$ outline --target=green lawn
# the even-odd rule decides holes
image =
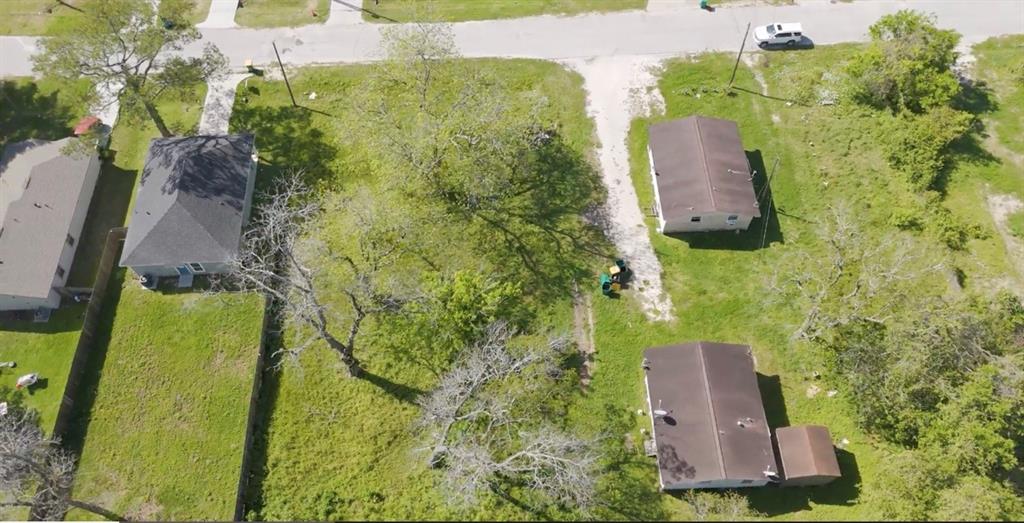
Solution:
[[[255,294],[223,294],[208,296],[196,291],[181,293],[147,291],[120,269],[111,280],[111,294],[103,314],[103,327],[110,335],[99,338],[85,387],[93,393],[86,397],[70,443],[81,446],[81,458],[75,482],[75,496],[97,503],[133,519],[186,520],[225,520],[232,517],[249,400],[260,335],[262,300]],[[68,519],[90,518],[88,514],[72,511]]]
[[[236,9],[235,20],[237,24],[247,27],[278,27],[295,26],[325,22],[329,15],[330,0],[244,0],[244,6]],[[313,16],[314,10],[318,16]]]
[[[55,140],[69,136],[74,125],[80,118],[88,114],[88,87],[84,82],[68,85],[57,81],[45,79],[36,80],[27,78],[10,78],[0,80],[0,147],[9,142],[15,142],[32,138]]]
[[[406,22],[410,21],[453,22],[521,17],[550,14],[557,15],[572,15],[590,12],[601,12],[645,8],[648,0],[378,0],[362,0],[364,20],[375,22]]]
[[[999,108],[988,116],[991,124],[990,132],[995,132],[999,142],[1018,155],[1024,155],[1024,61],[1020,58],[1024,51],[1024,34],[990,39],[973,47],[977,60],[976,66],[977,76],[993,91]]]
[[[27,321],[0,320],[0,361],[14,361],[18,365],[14,368],[0,368],[0,388],[7,387],[13,389],[18,376],[33,372],[40,373],[40,382],[25,394],[26,405],[40,412],[40,426],[48,432],[52,430],[61,401],[77,343],[85,308],[83,304],[55,311],[48,323],[38,324]]]
[[[86,7],[91,2],[97,0],[3,0],[2,5],[5,9],[5,16],[0,19],[0,35],[53,35],[68,29],[81,14],[78,10]],[[194,7],[189,18],[194,24],[204,21],[208,13],[211,0],[193,0]]]

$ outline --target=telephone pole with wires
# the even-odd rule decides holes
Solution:
[[[752,23],[748,22],[743,38],[739,52],[738,52],[732,73],[729,83],[729,87],[731,88],[734,82],[740,60],[745,47],[745,42],[746,42],[751,24]]]

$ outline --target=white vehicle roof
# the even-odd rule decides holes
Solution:
[[[800,23],[774,23],[769,25],[775,26],[777,32],[802,32],[802,27]]]

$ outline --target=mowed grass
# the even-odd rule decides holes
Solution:
[[[1021,57],[1024,53],[1024,35],[1013,35],[990,39],[973,47],[973,51],[977,60],[975,68],[976,75],[992,92],[998,105],[997,110],[987,116],[990,123],[989,131],[997,136],[999,142],[1018,155],[1024,155],[1024,61]]]
[[[108,335],[100,338],[91,362],[95,376],[84,404],[89,407],[77,421],[78,433],[71,439],[83,441],[74,494],[133,519],[166,520],[226,520],[232,516],[241,461],[249,400],[260,335],[262,299],[254,294],[163,293],[145,290],[121,268],[112,279],[111,297],[103,316]],[[87,513],[72,511],[68,519],[92,518]]]
[[[413,427],[419,411],[413,399],[431,388],[437,379],[428,370],[388,350],[391,340],[376,336],[377,325],[370,321],[360,335],[357,353],[370,373],[365,379],[347,379],[335,354],[318,344],[302,355],[301,367],[287,366],[267,382],[262,410],[268,415],[260,435],[256,478],[248,500],[249,520],[307,519],[316,520],[357,519],[529,519],[532,514],[507,504],[489,501],[479,508],[461,511],[448,507],[444,496],[435,488],[436,472],[428,469]],[[265,169],[288,170],[289,166],[305,165],[308,173],[320,179],[328,192],[343,192],[395,182],[383,177],[371,151],[367,150],[342,129],[358,114],[352,104],[370,70],[369,66],[300,69],[289,74],[296,96],[313,91],[319,94],[314,101],[302,96],[304,108],[291,108],[284,82],[253,79],[240,87],[231,123],[233,131],[254,130],[261,141],[261,160],[268,163]],[[559,124],[559,134],[576,153],[590,154],[593,128],[585,116],[581,78],[552,63],[523,60],[477,60],[512,91],[537,91],[550,97],[552,116]],[[453,248],[436,258],[446,271],[459,266],[491,273],[493,268],[468,239],[462,239],[459,224],[437,223],[430,234],[451,239]],[[570,310],[567,299],[552,305],[557,312],[540,314],[543,323],[565,327]],[[317,228],[332,237],[343,238],[351,234],[326,217]],[[324,297],[336,306],[344,306],[341,296],[329,294]]]
[[[241,26],[250,27],[278,27],[295,26],[325,22],[329,16],[330,0],[245,0],[244,6],[237,9],[235,15],[235,22]],[[318,16],[313,16],[314,10]]]
[[[412,21],[435,22],[453,22],[522,17],[540,15],[572,15],[590,12],[602,12],[645,8],[648,0],[381,0],[377,3],[373,0],[362,0],[364,20],[375,22],[408,22]]]
[[[0,368],[0,388],[7,387],[14,389],[17,378],[25,374],[35,372],[40,374],[40,381],[32,388],[22,393],[26,405],[40,413],[40,425],[48,434],[52,429],[58,412],[80,332],[85,305],[74,305],[54,312],[47,324],[32,323],[30,317],[25,321],[0,320],[0,362],[16,362],[16,368]]]
[[[99,0],[65,0],[61,2],[54,0],[3,0],[0,4],[4,9],[5,16],[0,19],[0,35],[54,35],[65,31],[73,26],[77,18],[82,16],[81,9],[86,9],[90,3]],[[208,13],[211,0],[192,0],[194,5],[189,18],[194,24],[205,20]]]

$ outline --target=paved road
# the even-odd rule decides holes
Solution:
[[[652,0],[647,10],[585,15],[570,17],[544,16],[516,19],[460,23],[452,26],[462,54],[473,57],[488,56],[564,59],[606,56],[666,56],[710,50],[737,50],[746,22],[761,23],[775,20],[803,22],[806,34],[817,44],[865,40],[867,27],[882,15],[906,7],[937,14],[939,26],[956,28],[969,44],[996,35],[1024,32],[1024,0],[859,0],[849,3],[824,0],[805,0],[794,6],[758,5],[720,8],[714,14],[698,10],[695,1],[669,0]],[[380,24],[357,24],[353,15],[350,24],[338,23],[274,29],[203,28],[204,41],[216,43],[235,67],[241,67],[248,57],[258,64],[270,64],[273,60],[271,41],[277,41],[283,60],[293,65],[324,63],[366,62],[379,59]],[[0,76],[21,76],[31,74],[29,56],[33,52],[35,37],[1,37],[0,42]],[[341,14],[346,4],[356,4],[357,0],[335,1],[332,13]],[[198,54],[202,43],[197,43],[187,51]]]

